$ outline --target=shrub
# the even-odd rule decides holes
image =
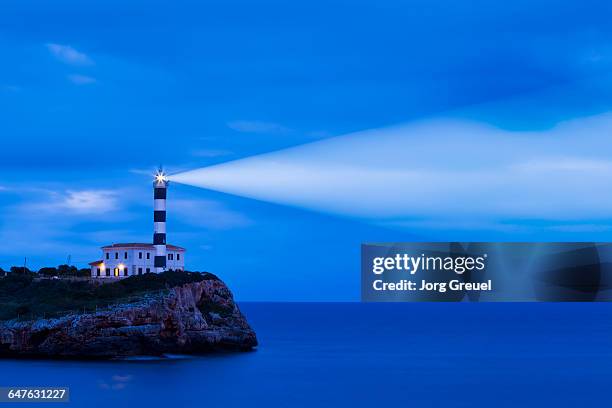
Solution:
[[[48,276],[58,276],[59,274],[58,269],[54,267],[42,267],[38,272],[39,275]]]
[[[83,268],[78,270],[76,275],[79,277],[90,277],[91,275],[91,269],[87,268]]]
[[[33,272],[26,267],[21,267],[13,266],[10,268],[10,272],[14,274],[24,274],[22,275],[32,274]]]
[[[78,269],[74,266],[70,266],[65,264],[63,265],[59,265],[57,269],[60,276],[76,276],[78,271]]]

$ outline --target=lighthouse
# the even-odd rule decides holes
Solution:
[[[166,204],[168,180],[161,166],[155,175],[154,183],[154,224],[153,245],[155,249],[154,266],[156,273],[160,273],[166,270],[167,243],[166,238]]]
[[[102,247],[102,259],[90,263],[91,269],[91,277],[98,279],[122,279],[130,276],[151,273],[160,273],[168,270],[179,271],[184,271],[185,261],[185,248],[168,244],[166,238],[166,204],[168,177],[161,168],[155,174],[153,183],[154,193],[154,224],[153,243],[132,242],[126,243],[115,243]]]

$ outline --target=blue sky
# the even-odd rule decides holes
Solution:
[[[4,1],[0,7],[0,209],[1,266],[23,263],[23,256],[35,267],[64,263],[69,254],[79,267],[99,256],[99,246],[119,241],[148,241],[151,234],[150,172],[161,162],[171,171],[189,170],[368,129],[383,128],[450,112],[469,111],[470,117],[506,130],[536,131],[553,127],[560,122],[608,112],[611,106],[612,27],[609,23],[612,6],[603,1],[569,1],[466,2],[425,0],[405,2],[294,2],[272,1],[175,2],[137,1]],[[409,241],[413,239],[608,240],[612,222],[602,215],[572,229],[558,229],[568,221],[522,217],[519,230],[501,231],[484,228],[431,228],[431,224],[388,225],[258,201],[181,185],[171,186],[169,208],[169,242],[187,247],[190,268],[215,272],[228,282],[241,300],[356,300],[359,292],[359,244],[364,241]]]

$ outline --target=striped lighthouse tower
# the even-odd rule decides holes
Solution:
[[[155,249],[154,266],[155,273],[160,273],[166,270],[167,249],[166,232],[166,202],[168,181],[161,166],[155,175],[154,186],[154,225],[153,244]]]

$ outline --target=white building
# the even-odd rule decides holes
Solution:
[[[154,189],[154,209],[153,214],[154,230],[152,243],[134,243],[114,244],[102,247],[103,255],[101,260],[90,263],[92,278],[109,278],[114,279],[149,273],[159,273],[169,270],[184,270],[185,260],[184,261],[185,249],[177,246],[166,244],[166,202],[168,181],[166,176],[161,169],[156,173],[153,185]]]
[[[91,267],[91,276],[94,278],[121,278],[148,273],[155,272],[154,260],[155,256],[155,248],[153,244],[141,243],[120,243],[102,247],[103,254],[102,259],[89,264]],[[166,270],[184,270],[185,260],[185,249],[174,245],[167,245],[167,255]]]

